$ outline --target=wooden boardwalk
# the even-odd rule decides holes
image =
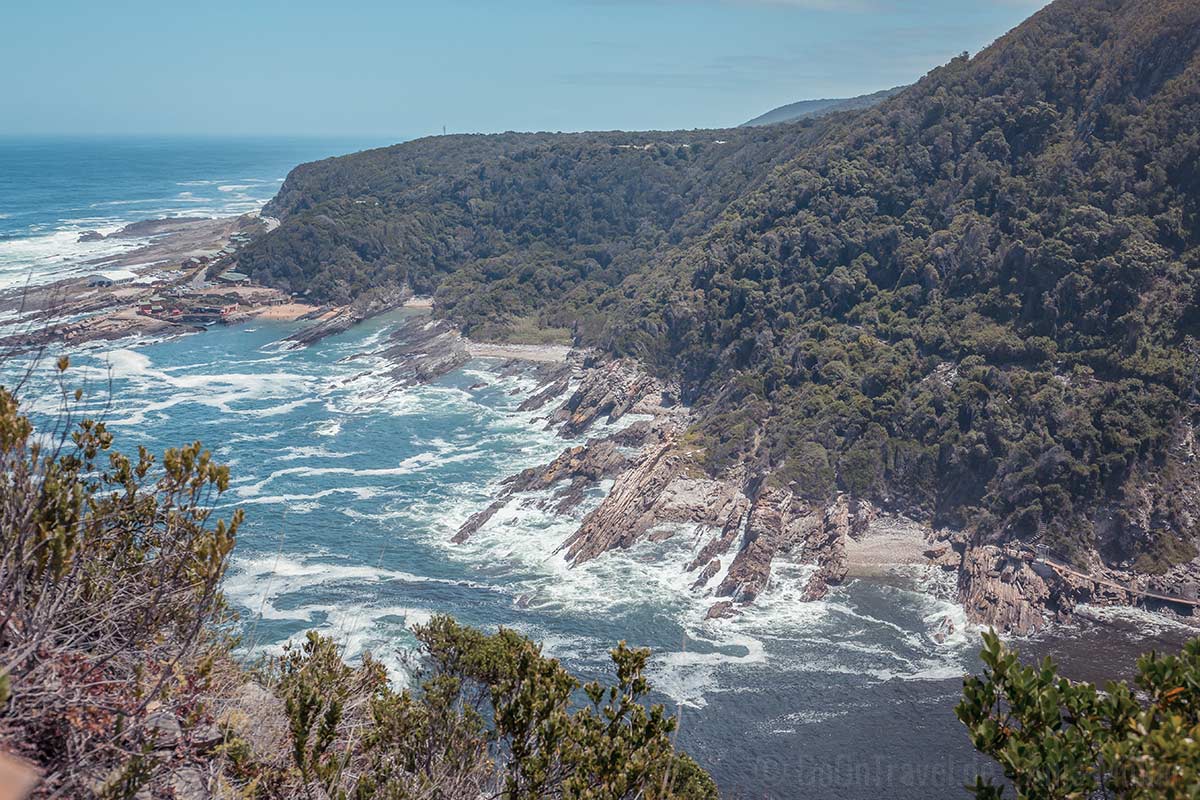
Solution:
[[[1042,564],[1063,575],[1076,577],[1125,592],[1132,596],[1186,607],[1195,615],[1200,607],[1200,598],[1164,594],[1159,592],[1144,590],[1077,570],[1066,563],[1043,550],[1027,550],[1021,552],[1022,558],[1035,564]]]

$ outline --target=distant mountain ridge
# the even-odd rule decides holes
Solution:
[[[744,123],[740,127],[762,126],[795,121],[843,111],[857,110],[872,107],[901,92],[908,86],[900,86],[850,98],[817,99],[803,100],[778,107]]]

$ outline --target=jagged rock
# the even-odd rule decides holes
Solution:
[[[682,458],[672,451],[672,444],[668,442],[657,447],[631,469],[618,477],[611,491],[598,507],[585,517],[579,529],[565,541],[559,550],[565,550],[567,560],[577,564],[589,560],[611,549],[628,547],[635,543],[654,525],[662,521],[653,514],[655,504],[670,481],[678,475],[682,468]]]
[[[721,563],[719,559],[713,558],[703,569],[692,586],[693,591],[699,589],[706,585],[710,579],[716,575],[720,571]]]
[[[737,613],[733,602],[728,600],[724,600],[716,603],[710,607],[706,615],[706,619],[712,620],[713,619],[725,618],[733,616]]]
[[[781,489],[769,488],[759,495],[750,511],[740,548],[716,593],[744,603],[752,602],[768,585],[773,561],[778,555],[792,553],[801,562],[815,564],[817,568],[803,591],[804,600],[816,600],[825,596],[830,587],[844,581],[847,574],[845,542],[849,536],[862,536],[875,513],[867,504],[855,502],[843,496],[825,509],[819,509]]]
[[[333,316],[288,336],[285,340],[296,347],[309,346],[329,336],[345,332],[358,323],[401,306],[412,296],[412,292],[406,288],[391,286],[382,286],[364,293]]]
[[[803,596],[807,600],[821,599],[827,595],[830,587],[844,582],[848,569],[845,548],[846,537],[861,538],[874,515],[874,509],[868,504],[850,500],[845,496],[841,496],[823,512],[820,524],[809,527],[801,549],[801,557],[804,561],[817,564],[817,570],[811,578]]]
[[[569,385],[569,377],[564,375],[545,386],[536,393],[525,400],[518,407],[519,411],[526,412],[539,410],[548,403],[566,392]]]
[[[711,561],[716,555],[726,553],[733,544],[749,509],[750,504],[748,499],[739,492],[735,504],[729,511],[719,534],[713,538],[701,548],[695,559],[686,567],[687,571],[693,571],[701,565]]]
[[[569,485],[561,492],[556,504],[556,510],[565,513],[581,501],[585,490],[603,479],[620,473],[627,466],[627,460],[611,441],[599,439],[565,450],[548,465],[527,469],[503,482],[504,489],[500,497],[487,508],[471,516],[455,535],[453,541],[457,543],[465,542],[499,511],[515,493],[543,490],[563,481],[569,481]]]
[[[923,554],[936,566],[948,571],[957,571],[962,563],[962,556],[950,543],[945,542],[926,549]]]
[[[751,507],[741,547],[734,558],[724,579],[717,589],[716,594],[744,603],[752,602],[765,587],[769,579],[771,562],[782,546],[785,508],[791,501],[791,494],[782,490],[771,488],[760,494]]]
[[[83,243],[101,241],[107,238],[101,233],[94,230],[89,230],[80,234],[77,240],[79,243]]]
[[[217,725],[209,723],[200,725],[189,730],[188,737],[193,747],[201,751],[209,751],[225,742],[225,735]]]
[[[964,557],[959,579],[959,597],[972,621],[1016,634],[1023,635],[1042,629],[1053,620],[1068,613],[1073,606],[1069,593],[1052,590],[1050,582],[1058,580],[1051,571],[1045,579],[1029,563],[1000,547],[985,545],[968,549]]]
[[[599,418],[606,417],[608,422],[615,422],[629,412],[651,413],[676,404],[677,389],[665,385],[645,372],[635,361],[620,359],[587,370],[579,387],[551,417],[550,424],[559,426],[559,434],[567,438],[579,435],[590,427]]]
[[[154,749],[166,749],[173,748],[179,744],[183,735],[183,731],[179,721],[174,715],[168,712],[163,711],[152,713],[146,717],[145,726],[148,738]]]
[[[172,797],[176,800],[209,800],[212,796],[203,775],[197,767],[181,767],[172,773],[169,781]]]
[[[936,642],[940,644],[944,643],[958,631],[952,619],[948,616],[942,617],[934,631],[931,634],[931,638]]]
[[[378,355],[394,363],[389,375],[400,387],[404,387],[428,383],[465,365],[470,359],[465,340],[452,324],[443,320],[433,320],[425,315],[415,315],[402,321],[389,336],[389,343]]]

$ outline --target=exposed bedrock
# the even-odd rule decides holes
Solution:
[[[687,473],[692,466],[689,456],[675,448],[675,440],[669,439],[645,447],[638,463],[618,478],[612,489],[599,506],[585,517],[580,527],[563,545],[567,559],[576,564],[592,559],[609,550],[631,547],[658,526],[687,524],[724,529],[735,529],[749,503],[735,485],[728,482],[693,476]]]
[[[848,538],[862,536],[877,513],[872,506],[842,496],[826,507],[803,500],[780,488],[768,488],[758,495],[751,508],[739,548],[724,578],[715,591],[716,596],[729,598],[737,604],[752,603],[769,585],[773,560],[781,556],[816,566],[803,592],[804,600],[815,600],[824,597],[831,587],[845,580],[847,573],[846,543]],[[735,612],[736,605],[719,604],[710,609],[709,617]]]
[[[455,535],[453,541],[457,543],[465,542],[507,504],[514,494],[546,490],[558,486],[554,498],[554,508],[561,513],[566,513],[582,501],[584,492],[604,479],[617,475],[627,468],[628,461],[613,441],[601,439],[567,449],[547,465],[527,469],[505,480],[500,496],[487,508],[471,516]]]
[[[1004,548],[990,545],[969,548],[964,555],[959,576],[959,596],[971,620],[1017,634],[1026,634],[1042,628],[1056,619],[1065,617],[1072,610],[1071,593],[1058,584],[1061,579],[1051,571],[1037,572],[1033,566]]]
[[[464,339],[453,325],[444,321],[432,319],[425,315],[414,315],[402,321],[390,335],[387,345],[378,354],[395,365],[388,374],[401,387],[428,383],[465,365],[471,358]]]
[[[519,494],[540,493],[540,506],[567,514],[580,505],[587,491],[610,479],[613,487],[558,549],[575,566],[612,551],[676,536],[691,525],[696,545],[686,563],[671,565],[689,574],[693,592],[712,598],[708,618],[732,616],[770,590],[775,568],[780,562],[809,565],[801,600],[818,600],[850,576],[870,578],[913,567],[957,573],[958,596],[972,621],[1021,635],[1068,617],[1078,603],[1129,603],[1132,596],[1118,585],[1036,564],[1025,552],[971,541],[966,532],[934,530],[930,525],[883,512],[871,504],[843,494],[828,503],[810,501],[740,466],[714,478],[701,469],[683,437],[692,422],[690,410],[679,404],[677,388],[648,376],[632,361],[597,362],[582,354],[569,365],[543,369],[532,376],[542,384],[520,407],[527,412],[549,407],[548,424],[570,439],[631,414],[647,416],[566,449],[550,462],[505,479],[495,502],[466,521],[453,540],[464,543]],[[405,362],[418,375],[421,359],[433,353],[457,353],[454,329],[426,320],[419,331],[404,334]],[[1103,567],[1098,557],[1094,569],[1120,584],[1120,573]],[[438,370],[464,356],[437,357]],[[947,637],[954,627],[940,629],[930,632],[935,639]]]
[[[358,298],[329,317],[288,336],[285,341],[296,347],[305,347],[320,341],[329,336],[345,332],[355,325],[367,319],[400,307],[413,295],[407,287],[382,286],[365,293]]]
[[[611,424],[629,413],[657,415],[678,407],[679,399],[678,387],[661,381],[649,375],[635,362],[629,359],[619,359],[608,362],[587,365],[578,389],[551,415],[550,422],[564,438],[572,438],[586,432],[593,423],[603,417]]]

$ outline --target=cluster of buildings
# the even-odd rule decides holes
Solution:
[[[209,259],[189,259],[183,266],[198,268],[191,281],[164,288],[160,285],[154,286],[153,294],[137,298],[135,305],[137,312],[144,316],[167,322],[197,325],[207,325],[231,321],[244,306],[280,305],[289,302],[289,298],[281,292],[269,289],[256,288],[250,292],[251,281],[248,275],[234,271],[226,271],[218,275],[212,283],[202,279],[203,274],[200,270],[207,266]],[[128,270],[108,270],[95,273],[88,278],[87,286],[97,288],[115,288],[135,281],[139,276]]]

